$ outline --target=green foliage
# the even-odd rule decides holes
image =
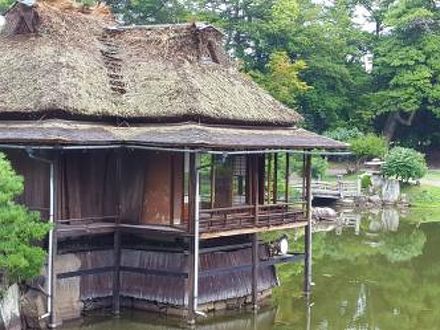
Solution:
[[[4,273],[7,280],[13,282],[29,279],[39,274],[45,258],[45,253],[43,249],[34,245],[35,241],[40,240],[46,235],[50,227],[41,221],[38,213],[29,211],[24,207],[15,203],[14,199],[20,195],[23,191],[23,178],[16,174],[3,154],[0,154],[0,270]]]
[[[359,129],[355,127],[351,128],[341,127],[336,128],[336,129],[324,132],[324,135],[335,140],[341,141],[343,142],[347,142],[354,139],[362,136],[363,134],[362,133]]]
[[[372,186],[372,183],[371,176],[366,174],[361,176],[361,187],[362,189],[366,189]]]
[[[385,158],[385,163],[383,167],[383,174],[387,177],[393,177],[399,180],[407,182],[411,179],[418,179],[423,177],[427,172],[427,167],[425,157],[424,155],[412,149],[400,147],[395,147],[389,152]]]
[[[327,159],[321,156],[312,156],[312,178],[317,179],[322,178],[325,176],[329,166],[328,161]],[[296,173],[301,176],[303,176],[303,164],[302,159],[298,157],[299,158],[294,158],[293,164],[293,168]]]
[[[295,106],[297,96],[310,89],[310,87],[304,82],[299,77],[300,72],[307,68],[305,62],[301,60],[294,62],[292,62],[287,53],[283,51],[284,52],[276,52],[271,55],[267,68],[267,73],[255,72],[250,74],[273,95],[278,100],[290,106]]]
[[[111,7],[114,13],[126,24],[150,24],[173,23],[177,23],[188,22],[190,14],[189,9],[185,6],[186,2],[177,0],[134,0],[130,1],[108,0],[105,2]],[[95,0],[86,0],[89,2]]]
[[[13,0],[0,0],[0,14],[4,12],[5,10],[9,8],[9,7],[13,2]]]
[[[363,160],[370,158],[374,158],[377,157],[382,158],[385,154],[387,150],[387,142],[382,136],[378,136],[374,134],[366,134],[368,135],[358,137],[349,141],[350,145],[350,149],[352,152],[358,159]]]
[[[394,131],[398,125],[409,126],[413,125],[414,118],[424,112],[431,112],[436,115],[440,116],[440,64],[440,15],[432,0],[402,0],[391,5],[384,16],[384,23],[391,33],[385,34],[378,39],[374,50],[375,56],[373,73],[376,89],[371,97],[372,110],[377,116],[386,115],[388,119],[385,123],[384,127],[389,137],[395,136]],[[423,127],[419,132],[423,136]]]
[[[381,248],[383,255],[391,262],[401,262],[410,260],[417,256],[422,255],[424,246],[426,241],[426,235],[421,231],[414,231],[408,233],[390,234],[384,237],[384,244]]]

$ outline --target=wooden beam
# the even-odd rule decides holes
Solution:
[[[219,232],[203,233],[200,235],[201,239],[210,239],[215,238],[232,236],[239,235],[251,234],[256,233],[267,232],[283,230],[290,229],[298,228],[302,228],[307,226],[307,221],[299,221],[291,223],[280,225],[276,225],[260,227],[246,228],[231,230],[227,230]]]
[[[306,211],[307,225],[305,228],[305,234],[304,238],[305,250],[304,287],[304,292],[308,294],[311,290],[312,276],[312,193],[311,189],[312,173],[311,155],[306,155],[305,162],[305,168],[304,172],[305,174],[306,196]]]
[[[258,264],[259,269],[266,267],[284,263],[290,263],[303,262],[304,258],[304,254],[298,253],[293,254],[289,254],[284,256],[280,256],[272,257],[267,260],[261,260]],[[201,272],[200,277],[205,277],[232,273],[252,270],[253,266],[252,264],[242,264],[240,265],[233,265],[226,267],[217,268],[205,270],[206,271]]]

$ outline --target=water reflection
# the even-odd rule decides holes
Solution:
[[[256,315],[251,312],[233,313],[215,317],[198,324],[197,329],[244,330],[249,329],[258,330],[316,329],[320,330],[337,329],[440,329],[440,223],[420,223],[410,215],[402,219],[396,210],[387,209],[376,213],[359,214],[347,212],[336,223],[321,225],[320,232],[314,233],[314,280],[316,284],[311,295],[305,297],[302,293],[302,267],[289,265],[280,267],[281,287],[275,290],[272,307],[263,309]],[[90,319],[92,323],[73,326],[73,329],[83,328],[96,330],[131,329],[180,329],[184,325],[160,316],[141,313],[130,313],[117,320],[106,317]]]
[[[403,221],[399,220],[398,213],[388,210],[375,214],[364,214],[357,225],[341,227],[339,231],[317,233],[314,237],[315,262],[314,280],[316,284],[313,291],[314,304],[312,308],[311,329],[440,329],[440,255],[437,250],[440,245],[440,224],[418,224],[409,216]],[[285,324],[290,317],[290,325],[292,329],[302,329],[301,324],[307,316],[297,320],[289,315],[289,311],[299,310],[304,302],[298,296],[283,314]],[[282,308],[290,295],[282,287],[277,293],[278,306]],[[293,277],[289,285],[295,286]]]
[[[63,327],[66,329],[81,329],[106,330],[127,329],[172,330],[187,328],[187,325],[181,322],[180,320],[152,314],[145,313],[138,311],[126,311],[118,318],[114,318],[109,315],[105,315],[89,317],[77,322],[73,322]],[[197,325],[190,328],[200,330],[234,330],[238,329],[243,330],[271,329],[275,322],[277,311],[277,307],[269,307],[261,309],[258,313],[250,312],[231,312],[205,320],[200,320]]]

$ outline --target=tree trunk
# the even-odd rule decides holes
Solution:
[[[395,134],[397,127],[398,121],[397,119],[398,113],[394,112],[390,114],[389,115],[385,123],[384,129],[383,130],[383,134],[384,136],[387,140],[389,142],[392,140]]]
[[[399,123],[400,124],[407,126],[411,126],[415,117],[416,113],[414,110],[413,112],[409,113],[408,118],[402,118],[400,112],[394,112],[389,115],[385,123],[384,129],[383,130],[383,134],[388,141],[391,142],[394,137]]]

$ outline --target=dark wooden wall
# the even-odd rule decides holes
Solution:
[[[121,186],[118,186],[116,164],[118,155],[116,150],[95,150],[91,151],[67,151],[61,154],[59,158],[58,198],[59,204],[57,219],[68,219],[95,218],[98,222],[100,217],[114,216],[118,215],[118,189],[120,189],[121,215],[122,222],[137,224],[162,224],[179,223],[182,216],[183,186],[183,155],[175,153],[165,153],[127,150],[122,153],[121,168],[122,175]],[[48,218],[49,200],[49,165],[30,158],[25,151],[8,151],[7,155],[16,171],[25,178],[25,191],[18,201],[33,209],[42,211],[43,217]]]

